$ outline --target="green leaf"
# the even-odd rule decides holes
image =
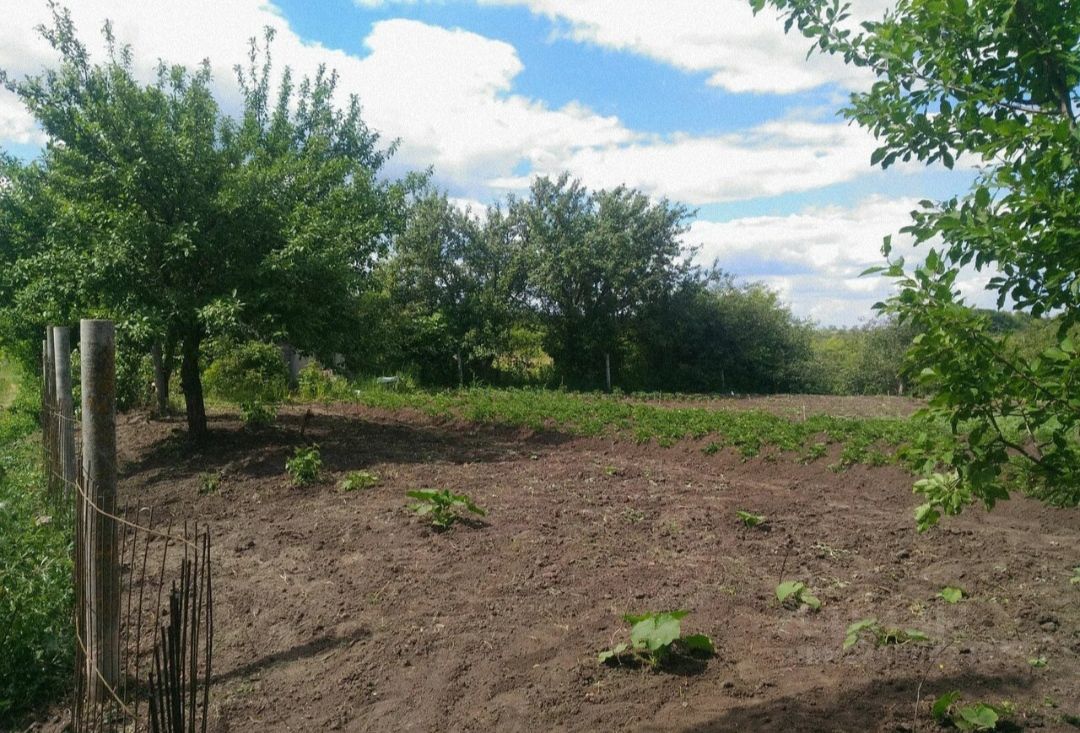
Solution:
[[[905,629],[902,633],[902,637],[898,640],[900,643],[915,642],[925,642],[930,641],[930,637],[922,631],[915,629]]]
[[[617,658],[627,651],[628,647],[627,643],[620,643],[611,649],[600,652],[597,656],[598,663],[604,663],[613,660]]]
[[[681,638],[680,642],[688,651],[702,654],[715,655],[715,647],[710,637],[704,634],[693,634]]]
[[[673,641],[679,638],[681,630],[680,616],[669,613],[661,613],[644,619],[635,624],[631,630],[631,640],[635,647],[643,645],[652,652],[668,647]]]
[[[787,599],[793,596],[797,597],[806,587],[804,583],[797,581],[783,581],[776,588],[776,595],[777,599],[780,603],[784,603]]]
[[[963,590],[959,588],[950,586],[942,589],[937,595],[950,604],[958,603],[964,596]]]
[[[860,636],[863,631],[873,629],[878,625],[877,619],[873,618],[866,618],[852,623],[847,628],[845,634],[845,640],[843,646],[844,651],[848,649],[858,642]]]
[[[804,592],[799,595],[800,600],[813,610],[820,610],[821,606],[820,600],[815,596],[807,592]]]
[[[740,521],[748,528],[752,528],[763,524],[766,518],[763,516],[754,514],[750,512],[739,510],[735,511]]]
[[[953,721],[963,730],[994,730],[999,720],[999,715],[993,707],[982,703],[972,705],[959,708],[957,712],[959,717]]]
[[[947,718],[949,710],[954,703],[961,697],[959,691],[952,691],[943,694],[936,699],[931,709],[932,715],[937,722],[944,722]]]

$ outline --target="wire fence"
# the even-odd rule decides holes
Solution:
[[[116,490],[115,391],[115,356],[111,322],[83,321],[81,325],[82,409],[76,418],[72,397],[70,348],[66,328],[50,328],[43,349],[42,434],[47,493],[54,506],[54,521],[65,521],[73,533],[75,664],[70,728],[76,733],[95,732],[206,733],[208,723],[213,645],[213,600],[209,528],[187,521],[176,527],[167,512],[150,507],[120,505]]]

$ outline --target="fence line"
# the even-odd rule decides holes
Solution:
[[[73,532],[75,664],[70,726],[75,733],[92,732],[207,733],[213,644],[213,597],[210,560],[210,532],[205,525],[185,522],[177,528],[152,507],[118,507],[116,493],[115,404],[115,356],[111,322],[82,321],[80,344],[82,407],[81,421],[75,416],[71,388],[70,347],[67,328],[50,328],[43,346],[42,436],[47,490],[57,521],[66,522]]]

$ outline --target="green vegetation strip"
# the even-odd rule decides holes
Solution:
[[[71,536],[46,503],[42,487],[40,435],[37,431],[35,403],[37,398],[32,390],[22,389],[9,407],[0,410],[0,730],[14,726],[19,716],[35,706],[55,699],[69,682],[73,661]],[[12,372],[3,373],[12,379]]]
[[[475,389],[449,392],[397,391],[376,387],[364,387],[353,392],[351,398],[366,406],[392,410],[413,408],[433,417],[463,419],[479,423],[490,423],[539,429],[555,429],[575,435],[628,437],[642,444],[655,440],[660,446],[670,446],[683,439],[712,439],[704,449],[708,454],[727,446],[750,458],[768,447],[799,454],[807,461],[823,456],[829,444],[842,444],[840,466],[858,463],[879,464],[901,461],[913,431],[911,418],[844,418],[819,415],[793,420],[760,411],[730,411],[693,407],[666,407],[641,404],[610,396],[543,390],[519,389]]]

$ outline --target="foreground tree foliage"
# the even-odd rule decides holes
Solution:
[[[1014,482],[1047,499],[1072,505],[1080,501],[1080,362],[1074,337],[1080,318],[1080,188],[1077,177],[1080,143],[1074,112],[1080,75],[1080,4],[1055,0],[902,0],[880,20],[850,27],[848,7],[835,0],[750,0],[757,11],[771,4],[822,51],[842,56],[848,63],[868,69],[877,79],[869,91],[853,94],[844,115],[871,130],[881,143],[870,162],[886,167],[899,160],[939,161],[951,168],[958,159],[981,165],[969,193],[941,202],[924,201],[906,229],[919,243],[937,238],[944,245],[929,250],[924,262],[910,270],[899,257],[881,269],[898,283],[898,292],[882,309],[920,333],[908,355],[908,368],[933,395],[927,412],[951,424],[953,440],[925,446],[928,474],[947,464],[955,473],[932,475],[917,486],[928,498],[919,515],[922,528],[978,499],[991,508]],[[965,266],[988,271],[999,305],[1055,318],[1055,343],[1034,355],[1010,335],[997,332],[991,319],[963,305],[955,281]]]
[[[164,385],[178,354],[190,435],[198,439],[207,432],[201,373],[201,345],[212,335],[288,341],[307,352],[323,355],[349,351],[359,330],[357,302],[368,283],[372,261],[403,223],[406,184],[384,182],[376,177],[390,153],[378,149],[378,137],[363,124],[355,98],[342,111],[332,104],[336,78],[323,70],[296,86],[286,69],[275,97],[270,96],[271,60],[252,41],[250,67],[238,70],[244,109],[238,122],[222,114],[212,94],[209,64],[194,70],[161,64],[154,82],[145,86],[136,79],[130,48],[118,48],[107,25],[108,59],[93,64],[67,13],[54,7],[54,25],[41,32],[60,56],[59,66],[38,77],[3,81],[26,104],[50,139],[41,159],[25,167],[5,158],[0,235],[0,322],[5,340],[23,344],[23,354],[33,354],[44,323],[68,323],[89,315],[115,318],[128,345],[154,352]]]

